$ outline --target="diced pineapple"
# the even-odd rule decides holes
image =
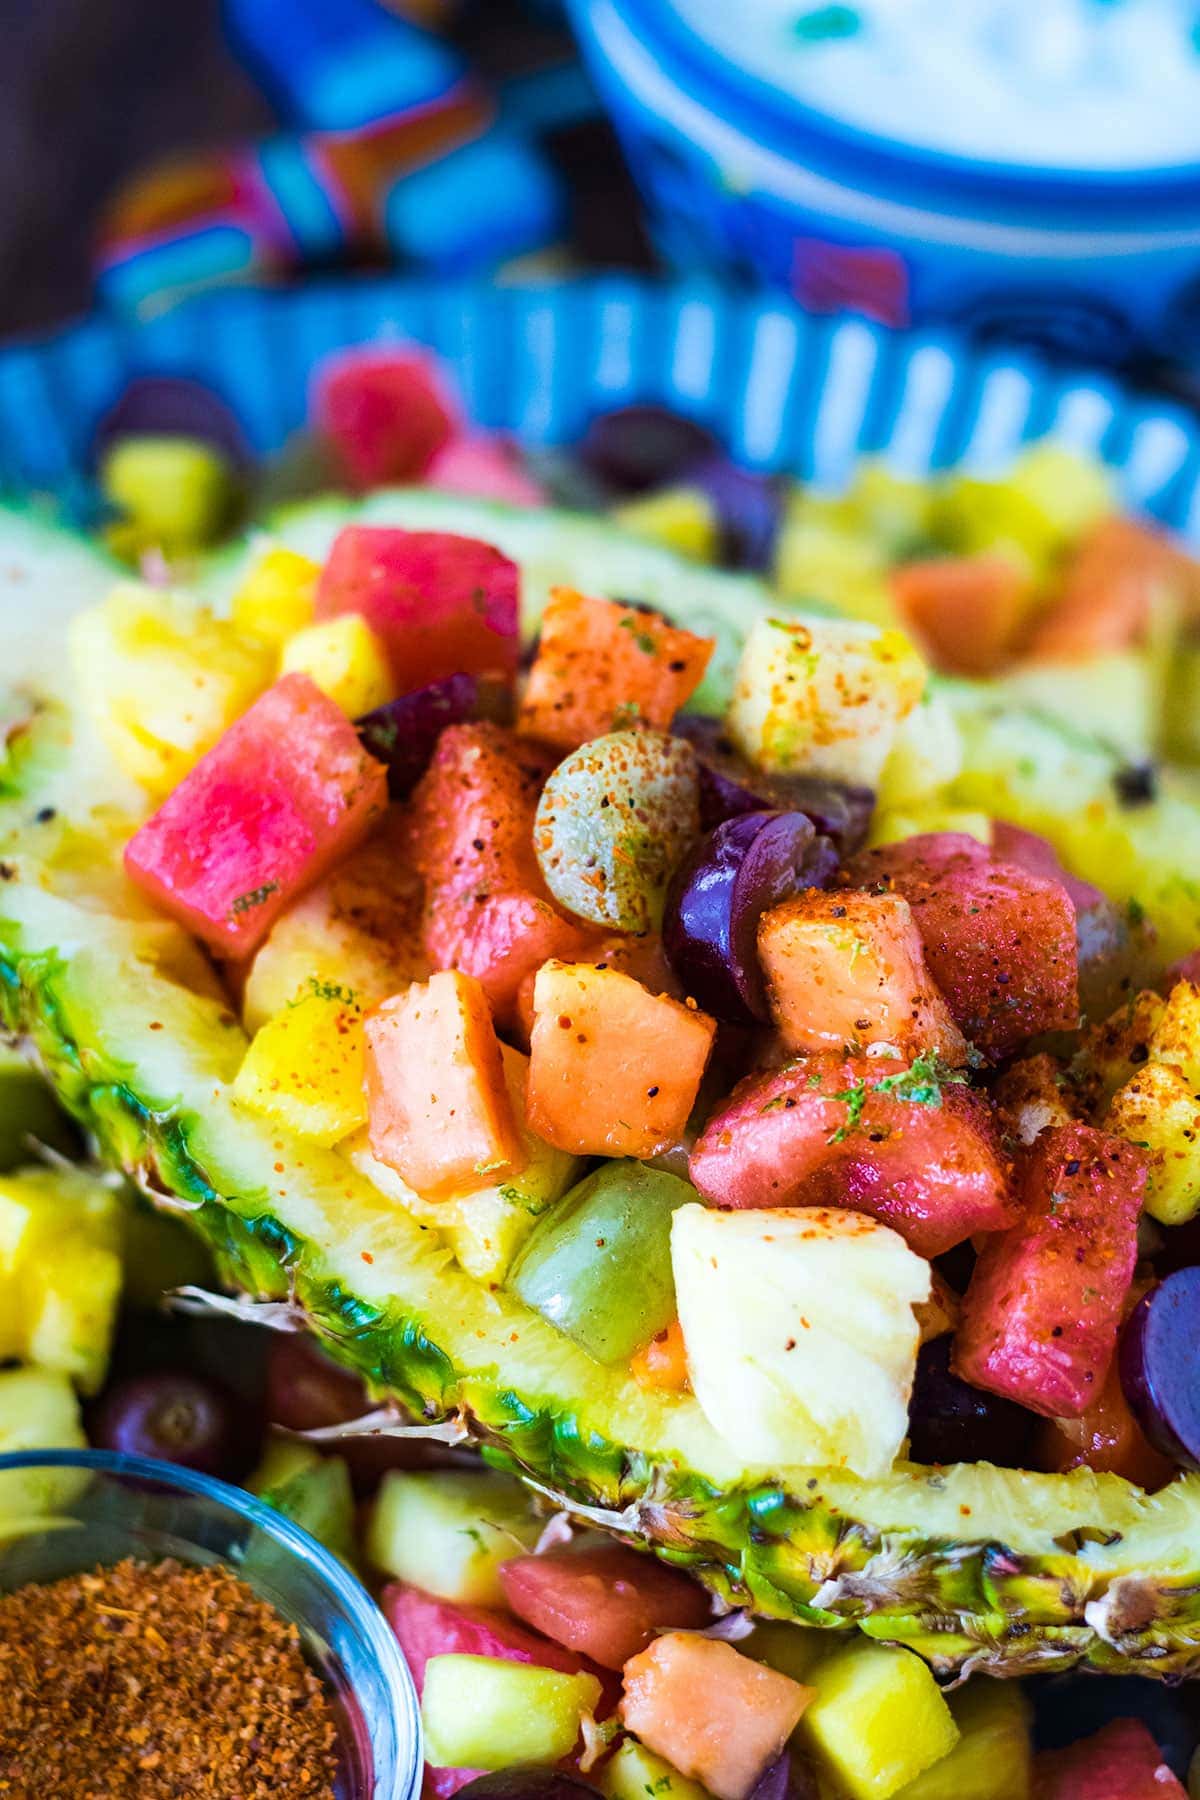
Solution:
[[[391,1472],[385,1477],[372,1511],[365,1550],[374,1567],[447,1600],[469,1605],[504,1606],[499,1565],[535,1545],[542,1526],[531,1513],[525,1492],[516,1481],[498,1474],[452,1471]]]
[[[950,1710],[961,1735],[955,1747],[899,1793],[898,1800],[1030,1800],[1032,1779],[1031,1704],[1024,1688],[1018,1681],[978,1678],[950,1696]]]
[[[73,1379],[84,1392],[96,1392],[105,1375],[121,1283],[122,1202],[111,1186],[79,1169],[34,1167],[0,1177],[0,1357],[17,1357]]]
[[[858,1639],[817,1665],[810,1679],[816,1694],[801,1720],[800,1733],[817,1760],[840,1784],[850,1800],[888,1800],[954,1749],[960,1732],[928,1666],[912,1652]]]
[[[41,1368],[0,1369],[0,1454],[52,1448],[85,1449],[87,1445],[78,1400],[66,1376]],[[0,1473],[0,1539],[12,1523],[50,1511],[70,1500],[88,1481],[85,1472],[44,1468],[32,1470],[10,1470]]]
[[[213,540],[227,519],[236,493],[230,462],[211,444],[188,437],[149,434],[119,438],[104,455],[98,477],[105,497],[126,514],[129,549],[156,546],[169,552],[194,550]]]
[[[269,651],[242,638],[230,623],[217,619],[185,597],[132,583],[120,584],[105,601],[76,615],[68,631],[68,653],[81,702],[121,769],[157,797],[167,795],[268,685],[274,672]]]
[[[1165,1001],[1156,993],[1146,988],[1133,996],[1107,1019],[1084,1031],[1076,1061],[1084,1086],[1084,1094],[1091,1108],[1100,1113],[1115,1094],[1148,1061],[1150,1040],[1165,1011]]]
[[[394,698],[395,689],[385,647],[360,614],[351,612],[313,624],[290,637],[282,647],[280,673],[304,673],[350,717],[355,719]]]
[[[716,560],[719,549],[719,526],[711,500],[701,489],[680,484],[632,499],[613,510],[614,521],[626,530],[701,561]]]
[[[929,689],[918,704],[900,720],[892,747],[880,775],[877,802],[881,808],[912,808],[932,802],[941,789],[960,775],[963,758],[962,738],[953,713],[943,695]]]
[[[1047,438],[1032,445],[1015,460],[1001,485],[1005,495],[1020,496],[1040,517],[1053,549],[1060,549],[1111,510],[1114,499],[1111,473],[1099,459]]]
[[[901,721],[915,708],[926,689],[927,670],[909,639],[897,630],[882,630],[856,621],[812,619],[760,619],[751,629],[742,654],[726,725],[735,744],[756,766],[775,773],[810,772],[874,786],[893,747]]]
[[[993,841],[992,821],[988,814],[978,810],[941,804],[935,801],[918,807],[877,808],[872,817],[867,847],[873,848],[902,841],[910,837],[945,832],[963,834],[972,837],[990,849]]]
[[[1149,1149],[1151,1161],[1146,1193],[1145,1210],[1165,1225],[1187,1223],[1200,1209],[1200,1096],[1178,1070],[1169,1064],[1149,1061],[1113,1096],[1103,1128]]]
[[[312,623],[314,615],[314,599],[321,568],[316,562],[283,545],[267,543],[250,566],[232,597],[231,617],[238,630],[278,649],[290,638]]]
[[[1193,1090],[1200,1089],[1200,988],[1185,979],[1173,984],[1162,1013],[1151,1033],[1148,1046],[1150,1060],[1174,1066]]]
[[[434,1766],[499,1769],[521,1764],[553,1765],[571,1754],[578,1740],[584,1715],[592,1713],[602,1694],[599,1680],[589,1673],[571,1674],[529,1663],[476,1655],[451,1654],[431,1656],[425,1666],[422,1708],[426,1754]]]
[[[645,1800],[648,1795],[654,1800],[707,1800],[707,1790],[698,1783],[687,1778],[664,1759],[656,1755],[634,1738],[627,1736],[599,1772],[601,1790],[608,1800]]]
[[[331,1146],[366,1124],[367,1111],[363,1083],[364,1013],[353,990],[313,979],[299,995],[256,1032],[232,1086],[238,1104],[315,1143]]]
[[[345,1148],[352,1163],[423,1223],[440,1229],[463,1270],[488,1285],[499,1285],[539,1217],[573,1185],[584,1169],[581,1160],[548,1144],[529,1129],[525,1118],[529,1057],[506,1044],[500,1044],[504,1075],[517,1128],[529,1157],[524,1167],[500,1183],[443,1199],[426,1200],[372,1156],[365,1136]]]
[[[913,1307],[930,1297],[930,1267],[898,1234],[860,1213],[817,1208],[721,1212],[690,1203],[674,1211],[671,1260],[694,1394],[712,1425],[743,1456],[756,1464],[842,1467],[867,1477],[887,1474],[908,1430],[908,1404],[920,1335]]]
[[[781,528],[776,551],[775,584],[784,597],[803,606],[830,607],[844,615],[886,628],[897,623],[896,609],[887,580],[887,565],[878,542],[860,528],[850,528],[813,512],[811,504],[790,514]]]

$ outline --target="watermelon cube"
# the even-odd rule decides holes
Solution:
[[[1003,1061],[1030,1038],[1043,1032],[1073,1028],[1079,1023],[1076,908],[1062,883],[1000,859],[975,839],[959,832],[921,834],[859,855],[848,868],[849,880],[876,892],[897,892],[908,901],[924,945],[927,966],[965,1037],[992,1061]]]
[[[758,926],[758,954],[766,982],[772,1016],[787,1049],[800,1052],[839,1051],[849,1044],[883,1043],[906,1056],[932,1050],[954,1065],[966,1062],[966,1044],[928,970],[921,940],[907,902],[897,894],[871,894],[810,888],[764,914]]]
[[[432,1199],[492,1185],[523,1169],[529,1158],[514,1115],[492,1016],[480,984],[470,976],[446,970],[384,1002],[368,1017],[365,1027],[365,1080],[371,1152],[423,1196]]]
[[[658,1630],[668,1627],[700,1629],[711,1621],[707,1592],[681,1572],[617,1543],[581,1548],[574,1547],[515,1558],[501,1567],[500,1576],[506,1602],[516,1615],[557,1642],[607,1668],[616,1670],[649,1645]]]
[[[1109,1370],[1137,1256],[1137,1232],[1149,1170],[1148,1153],[1123,1139],[1076,1122],[1046,1130],[1027,1154],[1020,1176],[1021,1214],[1015,1225],[984,1245],[968,1286],[954,1351],[954,1367],[962,1379],[1052,1418],[1080,1418],[1102,1392]]]
[[[813,1695],[813,1690],[733,1649],[728,1643],[682,1632],[671,1632],[657,1638],[625,1666],[621,1720],[634,1735],[684,1775],[698,1781],[718,1800],[746,1800],[767,1767],[779,1756]]]
[[[499,726],[486,722],[451,727],[443,732],[430,767],[413,793],[410,835],[414,858],[427,886],[424,947],[435,968],[456,968],[479,979],[500,1021],[514,1015],[520,983],[549,958],[569,960],[587,953],[596,935],[560,913],[550,899],[533,849],[533,826],[540,790],[553,760],[546,752]]]
[[[381,1606],[407,1661],[419,1698],[423,1690],[425,1665],[432,1656],[447,1654],[481,1655],[536,1665],[569,1673],[591,1672],[586,1659],[499,1611],[480,1606],[466,1605],[439,1598],[405,1582],[392,1582],[382,1591]]]
[[[693,1184],[712,1204],[725,1208],[836,1206],[864,1212],[899,1232],[917,1253],[930,1258],[977,1234],[1006,1230],[1016,1217],[1007,1162],[985,1098],[944,1075],[933,1060],[829,1055],[802,1058],[744,1081],[710,1119],[693,1150],[688,1170]]]
[[[1186,1800],[1186,1790],[1167,1765],[1145,1723],[1131,1719],[1117,1717],[1092,1736],[1058,1750],[1041,1752],[1034,1760],[1035,1791],[1039,1800]]]
[[[322,364],[316,375],[311,409],[318,432],[334,449],[354,483],[364,489],[387,484],[421,481],[437,454],[453,439],[459,425],[458,410],[433,359],[420,351],[367,348],[342,353]]]
[[[404,693],[459,672],[513,679],[519,658],[519,572],[515,563],[488,544],[453,534],[350,525],[336,537],[317,587],[314,610],[318,621],[350,612],[360,614],[386,648],[397,690]]]
[[[387,805],[387,774],[382,765],[366,753],[345,713],[306,676],[298,673],[282,677],[234,723],[133,836],[124,853],[130,879],[220,956],[239,959],[255,949],[290,902],[360,843]]]

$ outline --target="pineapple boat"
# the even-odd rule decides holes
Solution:
[[[1077,1665],[1176,1678],[1200,1673],[1200,1486],[1193,1407],[1196,1301],[1185,1228],[1200,1203],[1200,992],[1176,965],[1200,944],[1200,818],[1189,798],[1043,716],[934,679],[900,631],[786,611],[752,581],[695,568],[596,522],[400,492],[303,508],[203,572],[195,594],[123,582],[79,540],[18,512],[3,520],[5,576],[32,623],[4,771],[0,928],[7,1024],[111,1162],[208,1240],[223,1276],[268,1323],[309,1327],[412,1430],[466,1435],[552,1506],[692,1570],[730,1607],[911,1646],[938,1670],[1015,1674]],[[978,1418],[975,1461],[950,1461],[965,1400]]]

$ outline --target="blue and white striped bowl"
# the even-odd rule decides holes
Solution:
[[[898,472],[919,475],[962,462],[984,469],[1002,466],[1022,443],[1049,433],[1100,455],[1116,472],[1123,499],[1200,541],[1200,425],[1184,410],[1132,396],[1106,375],[1063,372],[1021,353],[981,354],[942,334],[895,333],[857,318],[815,319],[781,302],[733,296],[701,282],[659,285],[630,276],[526,289],[433,286],[392,279],[265,293],[235,290],[200,299],[138,326],[99,316],[48,340],[0,349],[0,488],[56,492],[69,502],[84,492],[95,424],[133,375],[184,374],[209,384],[233,406],[255,451],[270,455],[304,422],[309,371],[328,352],[352,343],[410,338],[432,346],[452,367],[471,415],[485,427],[510,431],[534,445],[570,444],[598,411],[636,400],[662,402],[708,423],[743,463],[836,488],[861,454],[884,454]]]

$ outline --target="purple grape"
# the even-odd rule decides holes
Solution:
[[[265,1406],[267,1421],[290,1431],[303,1431],[330,1426],[363,1416],[372,1406],[361,1378],[329,1359],[315,1339],[300,1332],[274,1335],[267,1354]]]
[[[772,567],[782,512],[782,489],[777,479],[741,469],[720,455],[710,456],[681,472],[680,480],[689,487],[698,488],[706,496],[716,516],[721,542],[720,559],[730,566],[764,572]]]
[[[476,676],[458,672],[396,698],[356,720],[356,729],[366,750],[387,766],[389,793],[393,799],[406,798],[430,764],[440,735],[449,726],[475,717],[481,690]]]
[[[987,1461],[1000,1466],[1028,1467],[1028,1444],[1034,1423],[1032,1415],[1012,1402],[969,1385],[951,1371],[952,1339],[947,1335],[924,1345],[920,1350],[910,1408],[910,1455],[914,1461],[925,1464]]]
[[[762,914],[802,888],[827,885],[839,863],[829,840],[817,836],[811,821],[803,812],[762,812],[744,813],[727,820],[693,846],[671,881],[664,910],[663,938],[666,954],[679,978],[704,1009],[720,1020],[743,1025],[770,1018],[757,953],[757,929]]]
[[[701,827],[707,831],[729,818],[752,811],[780,810],[805,812],[818,833],[830,839],[843,860],[856,852],[866,840],[875,801],[872,789],[847,785],[816,776],[771,776],[753,768],[737,751],[719,721],[705,715],[679,714],[671,730],[693,744],[700,768]]]
[[[637,493],[681,479],[687,470],[717,453],[718,447],[712,435],[700,425],[660,406],[633,404],[594,417],[577,450],[584,467],[617,493]]]
[[[814,1772],[808,1762],[784,1750],[762,1773],[750,1791],[748,1800],[818,1800],[819,1793]]]
[[[588,1782],[561,1769],[539,1765],[516,1765],[475,1779],[458,1790],[459,1795],[469,1796],[471,1800],[599,1800],[598,1790]]]
[[[91,1421],[89,1436],[93,1446],[123,1453],[156,1458],[210,1475],[232,1478],[244,1471],[255,1450],[245,1428],[245,1415],[228,1389],[214,1379],[178,1369],[164,1369],[115,1383],[100,1400]]]
[[[212,390],[197,382],[177,377],[144,376],[135,378],[101,418],[93,437],[93,455],[97,465],[115,441],[128,436],[157,436],[186,437],[203,441],[224,455],[234,466],[244,466],[252,459],[237,417]]]
[[[1148,1440],[1164,1455],[1183,1468],[1200,1469],[1200,1265],[1176,1269],[1143,1297],[1128,1320],[1120,1343],[1119,1368],[1123,1393]]]

